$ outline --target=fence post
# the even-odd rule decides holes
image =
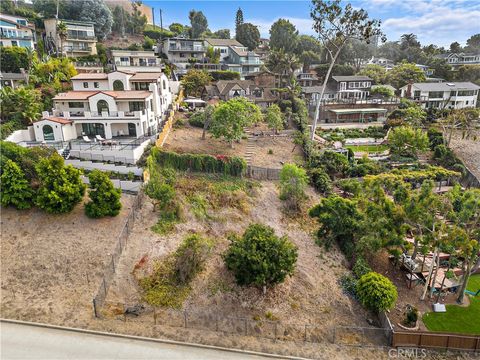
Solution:
[[[111,255],[112,261],[112,269],[114,273],[115,271],[115,266],[114,255],[113,254]]]
[[[187,328],[187,313],[188,312],[184,311],[184,327]]]
[[[105,296],[105,299],[107,294],[106,286],[105,277],[103,277],[103,284]]]
[[[97,319],[98,317],[97,308],[96,304],[96,300],[97,299],[93,298],[93,303],[94,315]]]
[[[156,307],[153,308],[154,326],[155,325],[157,325],[157,320]]]
[[[309,325],[305,324],[304,335],[304,340],[306,343],[307,339],[307,326]]]
[[[277,338],[277,322],[275,322],[274,325],[274,339],[276,342]]]
[[[336,327],[334,327],[333,330],[334,330],[333,337],[333,343],[336,344]]]
[[[218,313],[215,318],[216,330],[217,333],[219,328],[218,325]]]
[[[247,320],[248,319],[244,318],[245,333],[245,335],[248,335],[248,329]]]

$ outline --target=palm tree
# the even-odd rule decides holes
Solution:
[[[67,25],[62,21],[59,21],[61,22],[57,23],[56,30],[58,35],[60,39],[60,43],[61,55],[63,55],[63,42],[66,40],[68,33]]]
[[[282,49],[277,51],[271,51],[268,57],[266,64],[267,69],[276,75],[279,76],[280,81],[279,86],[280,87],[282,83],[282,77],[285,71],[285,53]]]
[[[420,45],[415,34],[411,33],[409,34],[403,34],[401,37],[401,45],[402,49],[405,49],[411,47],[419,47]]]

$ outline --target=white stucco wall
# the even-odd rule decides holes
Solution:
[[[44,126],[49,125],[52,127],[54,135],[54,139],[52,140],[47,140],[50,141],[64,141],[67,139],[64,139],[62,129],[62,124],[49,120],[44,119],[44,120],[37,121],[33,126],[34,127],[35,139],[37,141],[47,141],[44,139],[43,128]]]
[[[8,136],[5,140],[10,142],[17,143],[28,141],[34,141],[35,139],[34,127],[30,125],[27,129],[14,131],[13,133]]]
[[[87,80],[77,79],[79,80],[72,80],[72,84],[74,92],[75,91],[96,91],[109,90],[109,81],[105,79],[105,80],[100,79],[90,80],[91,79]],[[87,88],[84,87],[83,83],[85,83],[89,84]],[[96,83],[98,83],[98,87],[93,86]]]

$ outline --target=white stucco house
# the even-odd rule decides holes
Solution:
[[[36,141],[44,142],[68,141],[77,139],[89,141],[95,141],[99,137],[105,139],[120,138],[140,138],[158,133],[169,107],[172,103],[172,95],[168,79],[163,73],[131,73],[116,71],[108,74],[102,73],[92,73],[78,74],[72,78],[73,91],[57,94],[53,99],[54,107],[51,113],[44,112],[41,120],[37,121],[33,124]]]
[[[456,109],[471,108],[476,106],[480,86],[477,85],[470,82],[430,82],[426,83],[411,83],[401,88],[401,97],[407,98],[419,102],[424,109],[437,108]]]

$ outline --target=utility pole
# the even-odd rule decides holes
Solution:
[[[155,9],[156,8],[152,7],[152,11],[153,25],[154,29],[156,28],[155,21]]]
[[[57,40],[58,36],[57,32],[58,26],[59,6],[59,0],[57,0],[56,7],[56,16],[55,29],[55,39],[56,55],[58,58],[58,49]],[[63,55],[63,49],[61,49],[62,53]]]

